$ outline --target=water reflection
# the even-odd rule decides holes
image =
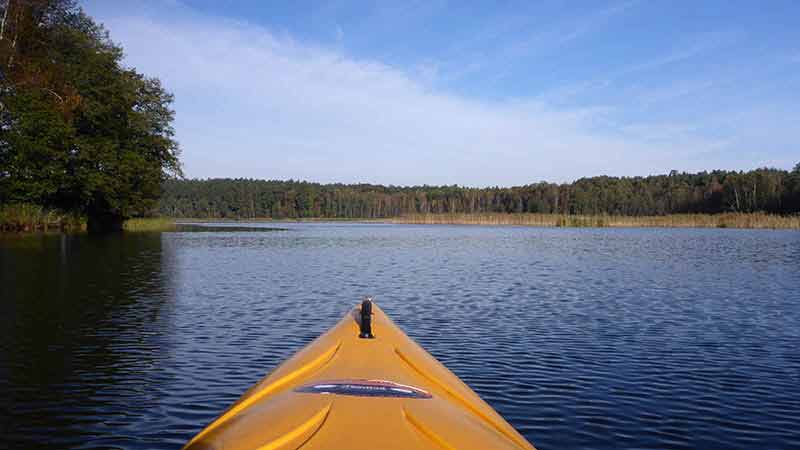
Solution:
[[[269,224],[254,224],[224,223],[190,223],[180,223],[176,224],[176,230],[180,232],[245,232],[249,231],[254,232],[287,231],[287,229]]]
[[[143,392],[142,377],[156,368],[160,357],[159,330],[164,326],[162,313],[168,298],[170,270],[163,270],[165,255],[160,234],[135,234],[123,237],[91,237],[83,235],[39,235],[5,238],[0,247],[0,285],[3,291],[0,306],[0,327],[3,331],[0,343],[0,379],[3,383],[2,441],[11,448],[92,448],[125,447],[126,440],[135,438],[133,434],[124,436],[125,427],[158,403],[154,395]]]

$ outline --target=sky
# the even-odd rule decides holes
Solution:
[[[147,75],[158,77],[175,97],[175,129],[187,178],[233,177],[405,185],[512,186],[544,181],[564,182],[595,175],[631,176],[718,169],[747,170],[763,166],[789,169],[800,161],[800,2],[630,0],[620,1],[473,1],[415,0],[396,2],[217,0],[84,0],[81,7],[109,30],[112,39],[124,47],[126,64]]]

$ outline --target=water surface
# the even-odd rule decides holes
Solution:
[[[177,449],[273,367],[331,326],[365,294],[372,294],[394,321],[471,386],[539,449],[600,448],[800,448],[800,233],[791,231],[661,229],[548,229],[505,227],[326,224],[283,224],[284,231],[254,231],[143,233],[97,238],[80,235],[34,235],[0,240],[0,448],[66,448]]]

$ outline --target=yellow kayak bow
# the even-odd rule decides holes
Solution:
[[[519,449],[535,450],[533,446],[463,382],[398,328],[371,300],[367,299],[349,313],[335,326],[285,362],[243,395],[240,399],[184,446],[184,450],[295,450],[373,450],[456,449],[460,450]]]

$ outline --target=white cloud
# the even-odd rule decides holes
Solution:
[[[158,76],[176,95],[177,131],[189,177],[241,177],[305,179],[324,182],[373,182],[391,184],[431,184],[500,185],[525,184],[541,180],[564,181],[596,174],[629,175],[660,173],[672,168],[690,170],[724,166],[724,159],[697,161],[696,155],[716,151],[723,143],[680,128],[680,133],[667,132],[652,140],[652,128],[615,124],[604,108],[559,109],[537,100],[490,102],[440,92],[414,74],[375,61],[359,60],[330,49],[276,35],[261,27],[189,15],[190,19],[151,15],[103,17],[115,39],[125,46],[128,62],[144,73]]]

